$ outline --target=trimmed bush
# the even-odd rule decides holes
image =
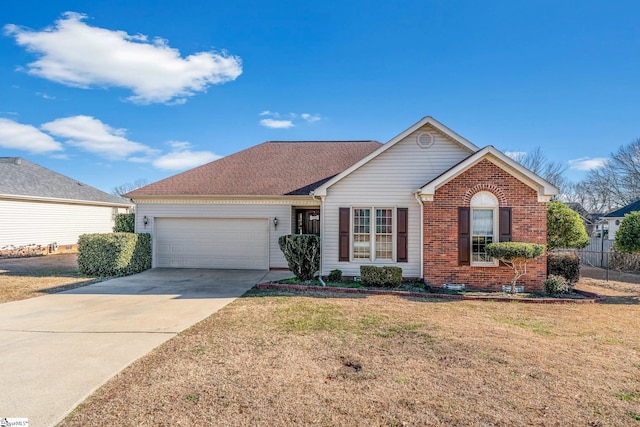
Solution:
[[[624,253],[633,253],[637,254],[640,253],[640,211],[636,211],[625,215],[616,233],[615,239],[615,250]]]
[[[118,232],[135,233],[135,213],[124,213],[122,214],[117,214],[115,217],[115,224],[113,228],[113,232]]]
[[[310,234],[296,234],[280,236],[278,240],[279,246],[287,261],[290,270],[295,274],[298,279],[306,281],[311,280],[320,267],[320,240],[319,236]]]
[[[78,262],[79,270],[83,275],[104,277],[111,276],[123,276],[137,273],[151,268],[151,234],[117,233],[105,233],[103,234],[84,234],[79,237],[78,246]]]
[[[549,276],[554,275],[563,277],[571,284],[576,283],[580,277],[580,260],[578,256],[572,253],[555,253],[548,253],[547,260],[547,275]]]
[[[565,294],[570,292],[572,288],[571,284],[564,277],[555,275],[549,275],[545,281],[543,286],[545,293],[550,295]]]
[[[402,280],[402,269],[399,267],[384,266],[386,267],[368,266],[360,266],[361,282],[364,286],[375,287],[398,287]]]
[[[517,289],[517,280],[527,273],[526,265],[529,261],[539,257],[544,253],[545,245],[532,243],[516,242],[499,242],[495,243],[491,243],[486,246],[486,253],[491,257],[499,260],[511,268],[514,272],[514,276],[511,282],[511,293],[516,293]]]
[[[342,271],[338,269],[335,269],[331,271],[328,277],[328,281],[336,283],[337,282],[341,282],[342,280]]]

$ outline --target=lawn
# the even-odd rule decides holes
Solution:
[[[75,288],[96,282],[96,279],[87,277],[78,273],[77,260],[77,254],[64,254],[41,257],[6,259],[0,259],[0,303],[25,299]]]
[[[289,294],[273,291],[253,291],[163,345],[130,366],[97,391],[61,424],[65,426],[108,425],[221,425],[228,426],[261,425],[500,426],[529,425],[640,426],[640,285],[582,279],[579,288],[608,295],[608,303],[555,305],[410,299],[401,297],[334,294]]]

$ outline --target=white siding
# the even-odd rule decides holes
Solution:
[[[334,269],[341,269],[344,275],[359,275],[360,265],[393,265],[402,267],[404,277],[420,277],[420,243],[421,207],[412,193],[471,154],[469,150],[456,143],[430,126],[426,125],[397,143],[380,155],[329,188],[325,199],[322,238],[323,250],[322,267],[324,276]],[[358,261],[354,262],[338,262],[338,216],[340,207],[408,207],[408,263]],[[436,137],[433,145],[426,149],[418,146],[416,142],[417,135],[424,131],[429,131]]]
[[[153,233],[153,223],[155,218],[257,218],[267,219],[269,230],[269,268],[287,268],[287,263],[278,245],[278,238],[282,235],[291,234],[291,204],[286,204],[218,203],[137,203],[136,208],[136,231]],[[278,226],[274,228],[273,217],[278,217]],[[149,224],[143,225],[143,219],[146,215]]]
[[[112,207],[65,204],[8,200],[0,200],[0,248],[7,246],[22,246],[32,244],[47,245],[54,242],[60,245],[67,245],[76,244],[80,235],[90,233],[107,233],[113,231],[114,222],[112,218],[113,212]],[[121,213],[126,212],[125,208],[119,208]]]

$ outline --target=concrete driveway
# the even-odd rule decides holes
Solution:
[[[128,365],[185,329],[213,314],[258,283],[292,276],[290,272],[277,271],[177,269],[152,269],[136,275],[114,279],[65,292],[0,305],[0,418],[28,418],[30,427],[55,425],[95,390]]]

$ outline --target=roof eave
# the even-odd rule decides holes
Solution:
[[[133,206],[133,203],[128,203],[124,200],[122,203],[101,201],[96,201],[76,199],[53,198],[47,197],[7,194],[0,194],[0,199],[11,200],[25,200],[37,202],[43,202],[67,204],[74,204],[98,206],[120,207],[124,207],[128,208]]]

